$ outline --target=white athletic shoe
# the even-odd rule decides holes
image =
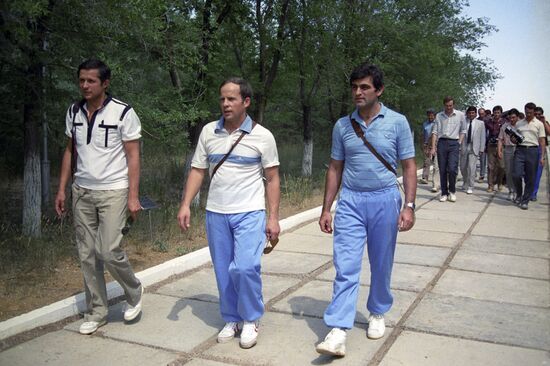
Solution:
[[[321,354],[333,356],[337,356],[341,357],[345,356],[346,347],[345,344],[347,335],[345,330],[337,328],[333,328],[326,336],[323,342],[319,343],[316,347],[316,351]]]
[[[466,192],[468,194],[472,194],[473,192],[472,188],[468,188]]]
[[[241,348],[247,349],[253,347],[257,342],[259,322],[258,321],[252,322],[245,321],[243,327],[241,334],[240,340],[240,344]]]
[[[439,191],[439,188],[435,187],[432,187],[431,190],[431,192],[435,193]]]
[[[97,331],[98,328],[106,324],[105,320],[100,322],[94,321],[89,321],[82,323],[80,327],[79,328],[79,333],[84,335],[88,335],[93,333]]]
[[[126,310],[124,312],[124,320],[128,322],[133,320],[141,313],[142,307],[142,302],[144,290],[143,283],[141,286],[141,292],[140,299],[136,305],[134,306],[127,304]]]
[[[448,198],[447,195],[441,195],[440,199],[439,200],[440,202],[444,202],[447,201]]]
[[[456,195],[453,193],[449,193],[449,197],[448,198],[450,202],[456,202]]]
[[[371,339],[378,339],[383,337],[385,332],[385,323],[384,316],[380,314],[370,314],[368,321],[368,326],[367,337]]]
[[[217,340],[218,343],[224,343],[228,342],[234,338],[239,332],[239,323],[235,322],[230,322],[226,323],[222,330],[218,333]]]

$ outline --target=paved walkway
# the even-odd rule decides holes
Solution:
[[[413,230],[399,235],[392,284],[396,304],[386,316],[389,327],[384,338],[376,341],[366,339],[366,299],[369,288],[368,261],[364,261],[355,327],[348,333],[347,356],[340,360],[317,354],[314,348],[327,332],[321,316],[330,299],[334,274],[331,237],[320,232],[315,221],[284,234],[275,251],[263,259],[264,298],[267,311],[262,320],[258,345],[248,350],[240,350],[237,339],[226,344],[216,344],[216,334],[223,324],[218,311],[217,294],[213,271],[209,265],[196,268],[173,280],[149,287],[144,297],[144,311],[139,322],[126,325],[122,321],[121,303],[111,306],[109,323],[91,337],[77,334],[79,321],[6,350],[0,354],[0,365],[200,365],[211,366],[234,365],[320,365],[324,364],[357,365],[550,365],[550,281],[549,201],[545,187],[539,195],[539,202],[531,203],[528,211],[522,211],[504,199],[505,193],[489,194],[480,183],[471,196],[459,191],[457,203],[439,203],[426,186],[419,186],[417,220]]]

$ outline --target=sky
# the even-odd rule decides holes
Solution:
[[[491,108],[499,103],[505,109],[516,108],[521,111],[527,102],[532,102],[543,107],[546,115],[550,115],[550,0],[470,0],[470,6],[464,9],[463,13],[473,18],[485,17],[489,18],[489,23],[497,27],[498,31],[484,38],[483,42],[488,45],[475,57],[492,59],[498,72],[503,77],[496,82],[494,91],[488,89],[485,93],[485,101],[482,107]]]

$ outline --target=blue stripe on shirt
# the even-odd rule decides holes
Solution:
[[[261,163],[261,157],[248,157],[236,155],[231,154],[226,160],[226,162],[229,162],[237,164],[246,165]],[[210,164],[216,164],[226,155],[224,154],[209,154],[208,156],[208,160]]]

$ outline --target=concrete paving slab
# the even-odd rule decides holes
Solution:
[[[517,217],[548,220],[548,205],[541,204],[540,202],[529,202],[529,210],[522,210],[510,201],[504,200],[499,200],[495,199],[493,204],[488,208],[485,214],[492,217],[496,216],[500,217],[500,220],[513,220]]]
[[[410,366],[461,366],[465,365],[472,366],[506,366],[529,365],[550,365],[550,356],[548,352],[517,347],[500,345],[488,343],[421,333],[405,331],[398,338],[379,365],[383,366],[405,365]]]
[[[64,330],[55,331],[16,346],[0,353],[0,365],[11,366],[46,365],[58,366],[77,365],[87,366],[108,365],[155,365],[166,364],[177,358],[177,354],[154,348],[92,336],[85,336]]]
[[[322,318],[325,311],[331,300],[332,292],[332,282],[322,281],[311,281],[293,293],[275,303],[273,307],[274,311],[280,311],[290,313],[297,315],[304,315]],[[416,297],[416,293],[407,291],[393,290],[394,302],[392,309],[386,315],[386,325],[393,326],[400,319]],[[360,286],[359,291],[355,322],[366,324],[369,313],[366,308],[369,286]]]
[[[473,222],[467,221],[456,221],[452,218],[447,219],[441,218],[437,220],[429,219],[425,219],[419,214],[416,218],[416,222],[414,225],[415,229],[429,231],[437,231],[447,233],[456,233],[463,234],[469,229]]]
[[[173,297],[153,294],[144,295],[143,312],[139,321],[132,324],[124,324],[122,310],[123,302],[109,308],[109,323],[99,329],[106,337],[179,351],[187,352],[209,338],[217,334],[224,324],[219,313],[219,304],[189,299],[177,299]],[[78,321],[67,326],[66,329],[77,331],[82,321]]]
[[[535,258],[493,253],[482,253],[478,251],[466,250],[460,249],[449,265],[453,268],[481,272],[507,275],[512,276],[520,276],[541,279],[549,279],[550,275],[548,270],[550,263],[547,259]]]
[[[415,330],[490,342],[527,347],[542,350],[550,351],[550,309],[546,309],[506,303],[500,303],[469,298],[428,293],[404,324],[410,330]]]
[[[419,229],[415,226],[412,230],[406,232],[402,232],[398,233],[397,240],[398,243],[404,243],[422,245],[434,246],[449,247],[453,247],[458,244],[463,235],[459,233],[454,233],[440,232],[424,230]]]
[[[481,252],[486,252],[524,256],[529,257],[550,258],[550,244],[546,241],[535,241],[520,239],[471,235],[464,242],[462,246],[463,249],[473,250]]]
[[[332,235],[321,232],[319,225],[317,220],[303,226],[298,229],[291,231],[296,234],[309,235],[325,237],[332,237]]]
[[[441,210],[434,209],[432,206],[425,206],[417,211],[417,216],[421,217],[422,219],[433,220],[435,221],[443,219],[450,220],[463,223],[465,222],[470,224],[474,222],[477,218],[479,216],[479,212],[457,212],[446,214],[448,213],[442,213]]]
[[[333,237],[328,235],[324,236],[317,236],[293,233],[288,233],[281,236],[280,241],[275,250],[276,251],[285,251],[320,254],[333,256]]]
[[[432,267],[395,263],[393,267],[391,284],[391,288],[396,289],[419,292],[430,282],[438,272],[438,268]],[[370,265],[367,258],[362,261],[362,269],[360,279],[360,284],[365,285],[370,285]],[[335,277],[336,272],[334,267],[331,268],[321,273],[317,278],[324,280],[333,281]]]
[[[463,234],[467,232],[471,225],[473,221],[456,220],[452,217],[435,219],[426,219],[420,214],[417,216],[414,228],[416,229],[428,231],[443,232],[447,233],[447,232]]]
[[[514,277],[449,269],[442,275],[432,292],[446,295],[461,296],[484,300],[534,306],[541,306],[546,307],[550,306],[550,289],[547,281]]]
[[[272,253],[264,257],[262,261],[262,273],[273,273],[290,274],[303,275],[311,272],[332,260],[333,257],[315,254],[307,254],[278,251],[275,249]]]
[[[435,200],[431,201],[421,208],[423,209],[427,209],[440,211],[443,215],[452,215],[457,212],[472,213],[478,213],[486,206],[489,201],[489,198],[481,194],[467,195],[461,192],[457,192],[457,201],[453,203],[449,201],[445,202],[439,202],[439,194]]]
[[[497,216],[492,216],[484,215],[473,230],[472,235],[482,235],[499,237],[523,239],[528,240],[548,241],[549,239],[548,220],[544,220],[524,217],[521,216],[521,210],[519,210],[518,215],[510,220],[503,220]]]
[[[219,302],[217,287],[213,268],[207,268],[182,279],[166,284],[157,290],[158,294],[173,296],[179,298],[188,298],[213,302]],[[300,279],[268,275],[262,274],[263,286],[263,292],[264,302],[267,302],[282,292],[298,283]]]
[[[318,354],[315,350],[316,344],[323,340],[329,330],[320,319],[296,316],[286,314],[266,313],[266,315],[262,318],[257,345],[250,349],[244,350],[239,347],[237,339],[224,344],[217,344],[205,352],[206,355],[223,358],[229,362],[250,365],[320,365],[324,364],[339,365],[366,365],[378,349],[382,345],[385,338],[374,341],[366,338],[366,330],[362,327],[356,327],[348,331],[346,346],[346,356],[342,358],[332,358],[328,356]],[[387,335],[392,330],[388,329]]]
[[[442,248],[414,245],[402,244],[398,244],[396,248],[396,254],[395,252],[394,262],[403,263],[422,265],[441,267],[452,250],[449,248]]]
[[[235,365],[237,364],[221,362],[203,359],[197,358],[195,358],[190,361],[186,363],[185,362],[185,366],[218,366],[231,365]]]

